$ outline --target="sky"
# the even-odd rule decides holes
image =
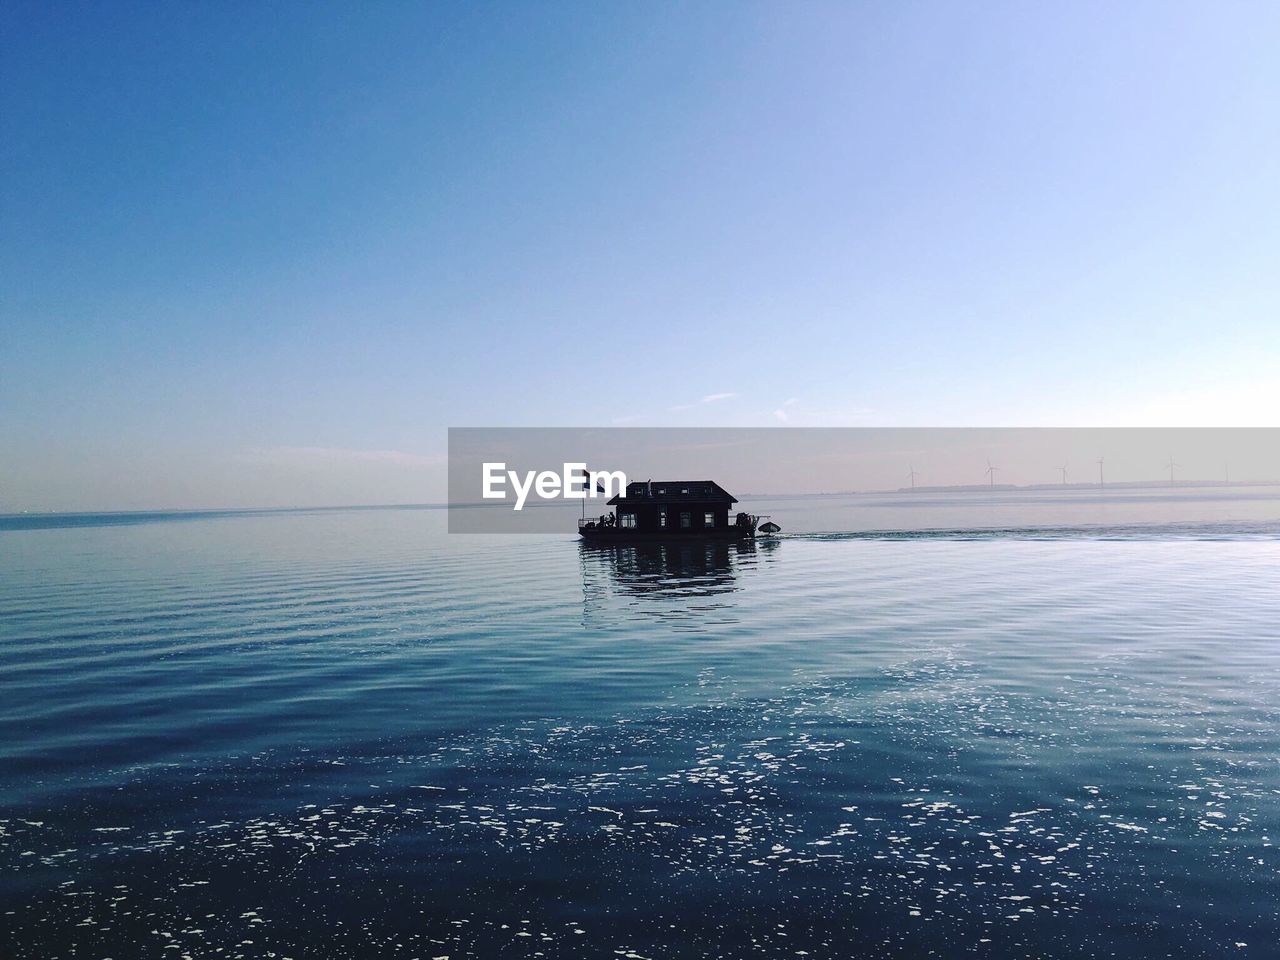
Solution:
[[[440,500],[449,426],[1280,426],[1280,7],[1267,3],[804,3],[71,4],[9,2],[0,7],[0,511],[387,503]]]

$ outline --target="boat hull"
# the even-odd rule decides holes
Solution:
[[[694,543],[710,541],[741,541],[754,539],[754,532],[750,529],[731,526],[718,529],[706,530],[699,530],[683,534],[664,532],[641,532],[614,527],[581,528],[579,534],[582,540],[592,543],[622,544],[631,543]]]

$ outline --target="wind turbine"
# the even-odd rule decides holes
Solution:
[[[989,459],[987,461],[987,468],[986,473],[989,478],[991,487],[994,488],[994,476],[998,469],[992,465]]]
[[[916,480],[916,473],[913,466],[909,464],[909,474],[911,485],[911,489],[914,491],[916,487],[915,478]]]
[[[1169,471],[1170,479],[1170,487],[1174,486],[1174,469],[1178,466],[1173,459],[1172,455],[1171,453],[1167,465]]]
[[[1067,481],[1067,464],[1064,464],[1059,467],[1062,475],[1062,486],[1066,487]]]
[[[1101,489],[1104,485],[1103,472],[1103,465],[1104,461],[1102,457],[1100,457],[1097,462],[1099,469],[1099,485]]]

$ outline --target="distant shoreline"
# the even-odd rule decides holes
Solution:
[[[850,490],[807,493],[785,492],[753,492],[741,494],[740,499],[817,499],[875,495],[1037,492],[1104,492],[1112,490],[1166,490],[1243,489],[1280,486],[1280,480],[1233,481],[1181,480],[1175,482],[1146,480],[1142,481],[1108,481],[1103,487],[1096,483],[982,484],[917,486],[913,488]],[[86,510],[28,510],[0,512],[0,521],[17,521],[40,518],[115,517],[122,523],[147,519],[192,517],[264,515],[311,512],[402,510],[443,510],[452,506],[446,502],[422,502],[417,503],[359,504],[332,504],[311,506],[156,508]],[[467,503],[452,505],[458,507],[488,507],[494,504]],[[529,506],[564,507],[567,503],[536,503]],[[18,529],[18,524],[7,529]]]
[[[849,496],[924,493],[954,493],[1070,490],[1103,492],[1115,489],[1191,489],[1267,487],[1280,486],[1280,480],[1231,481],[1193,480],[1170,482],[1166,480],[1143,480],[1139,481],[1107,481],[1103,486],[1096,482],[1017,484],[990,484],[984,483],[949,485],[938,485],[860,490],[826,491],[817,493],[743,493],[742,497],[756,498],[781,497],[797,498],[808,497],[812,498]]]

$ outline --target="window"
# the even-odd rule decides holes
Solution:
[[[667,512],[665,508],[661,508],[659,512],[659,524],[660,528],[667,528]]]
[[[689,490],[687,487],[681,489],[681,493],[684,494],[688,494]]]
[[[715,524],[715,517],[713,512],[706,512],[704,515],[704,526],[709,527],[713,527]]]
[[[691,528],[691,513],[686,512],[682,512],[680,516],[680,527],[686,529]]]
[[[620,516],[620,525],[624,528],[636,528],[636,515],[633,513],[622,513]]]

